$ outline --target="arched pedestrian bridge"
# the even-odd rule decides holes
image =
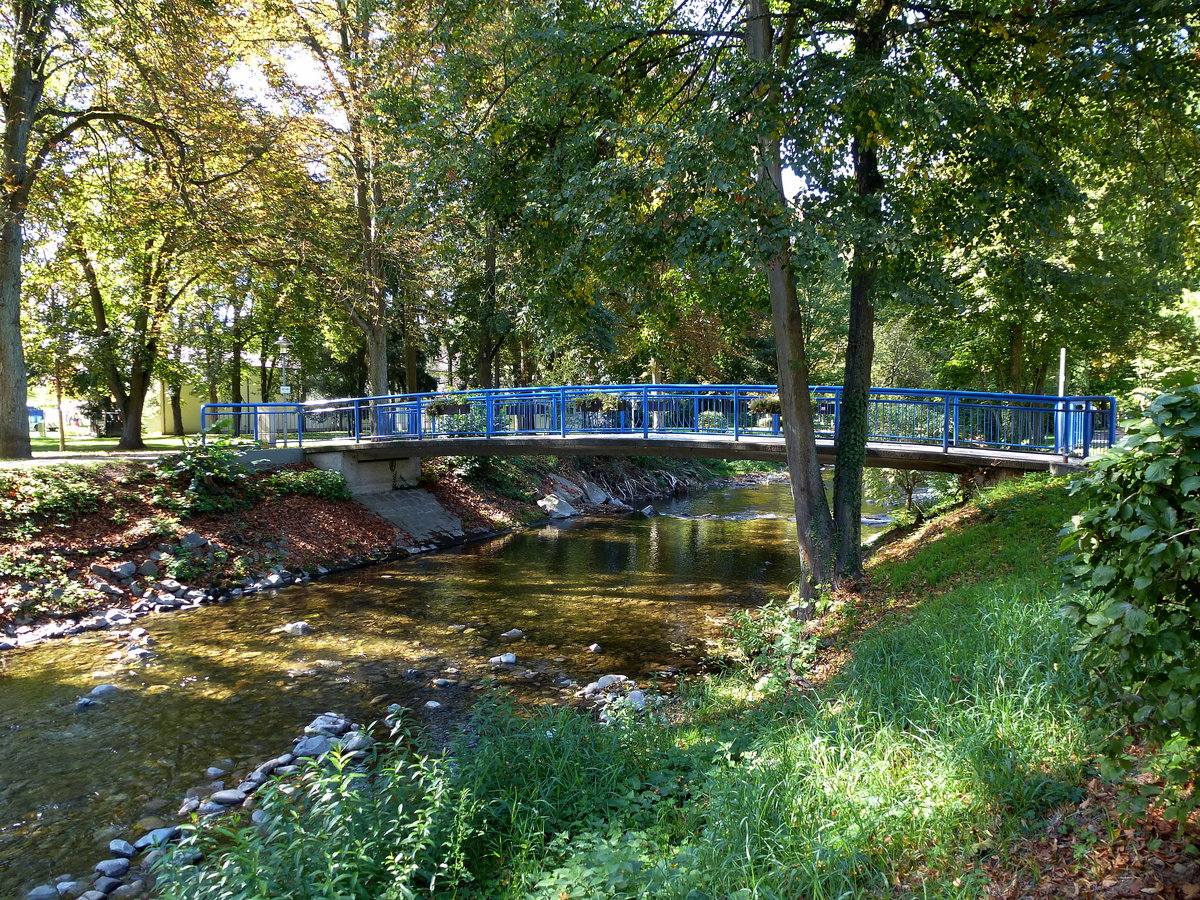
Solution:
[[[320,465],[322,456],[338,454],[359,464],[389,462],[394,477],[396,460],[448,455],[671,456],[786,461],[775,386],[685,384],[533,387],[324,400],[295,403],[207,404],[202,408],[202,426],[209,432],[231,433],[255,440],[260,446],[300,448]],[[949,391],[872,389],[867,465],[955,472],[986,470],[1039,471],[1081,467],[1089,456],[1112,445],[1116,435],[1116,403],[1112,397],[1090,396],[1065,397]],[[841,387],[812,387],[811,391],[819,453],[832,462],[841,411]]]

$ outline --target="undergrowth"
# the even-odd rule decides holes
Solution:
[[[800,642],[779,615],[743,628],[743,663],[686,683],[668,715],[625,715],[606,727],[565,708],[519,712],[485,702],[444,757],[401,737],[372,777],[313,764],[290,799],[275,791],[263,797],[269,826],[232,831],[203,825],[197,838],[209,861],[176,877],[163,896],[177,900],[229,898],[394,898],[424,896],[475,898],[836,898],[910,896],[981,897],[985,889],[981,860],[999,854],[1058,805],[1077,797],[1086,750],[1075,706],[1084,683],[1059,606],[1054,534],[1072,510],[1061,482],[1037,478],[1004,486],[984,496],[964,520],[910,555],[874,563],[875,583],[912,598],[911,611],[866,633],[841,671],[819,690],[799,690],[786,678],[761,678]]]

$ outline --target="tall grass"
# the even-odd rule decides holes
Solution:
[[[1059,608],[1052,547],[1069,502],[1058,482],[1027,480],[984,497],[967,529],[952,531],[908,558],[877,566],[876,581],[917,600],[912,615],[863,637],[843,670],[820,691],[799,692],[778,679],[766,691],[749,672],[733,671],[691,684],[672,723],[635,718],[604,728],[566,709],[522,714],[492,704],[480,709],[446,762],[395,750],[373,780],[338,769],[308,772],[301,798],[268,798],[270,828],[204,836],[212,861],[168,890],[171,898],[321,897],[656,898],[846,898],[868,896],[979,897],[984,885],[976,863],[1077,791],[1085,748],[1073,698],[1084,685]]]

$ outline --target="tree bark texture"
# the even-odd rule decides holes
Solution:
[[[877,133],[864,109],[870,104],[856,86],[851,93],[860,95],[854,104],[856,119],[851,145],[857,200],[857,231],[850,262],[850,308],[845,373],[839,412],[834,481],[834,525],[837,538],[836,573],[839,580],[858,580],[862,574],[861,537],[861,516],[863,473],[869,429],[869,399],[874,348],[874,294],[882,248],[879,237],[882,226],[882,195],[884,184],[877,153]],[[883,30],[888,20],[891,4],[883,3],[855,24],[853,49],[858,79],[870,78],[882,61],[886,44]]]
[[[817,455],[803,322],[796,292],[789,239],[775,238],[772,256],[765,262],[777,351],[778,381],[786,449],[796,517],[799,552],[804,574],[800,587],[806,599],[812,599],[819,587],[832,581],[833,530]],[[760,161],[757,175],[764,204],[777,215],[786,213],[787,201],[783,186],[779,138],[765,130],[758,137]],[[759,63],[769,64],[773,57],[773,35],[767,0],[748,0],[746,38],[748,56]]]

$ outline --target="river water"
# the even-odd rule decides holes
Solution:
[[[216,762],[236,773],[286,749],[308,720],[326,710],[340,711],[363,723],[378,720],[389,703],[402,703],[435,732],[445,729],[489,681],[511,690],[525,703],[569,700],[582,684],[611,671],[644,682],[654,674],[696,662],[722,614],[786,594],[796,576],[790,488],[780,483],[712,490],[658,506],[662,516],[577,520],[526,530],[453,550],[343,574],[235,603],[143,619],[155,655],[142,663],[117,660],[131,640],[103,631],[0,656],[0,897],[23,897],[25,889],[61,874],[86,875],[113,837],[132,839],[160,818],[172,823],[185,790],[209,784],[204,771]],[[101,683],[123,689],[95,706],[77,710],[76,700]],[[314,632],[300,638],[279,633],[279,625],[306,620]],[[518,655],[517,665],[498,671],[487,660],[508,650]],[[513,627],[525,631],[526,638],[510,643],[499,636]],[[424,709],[431,699],[443,708]]]

